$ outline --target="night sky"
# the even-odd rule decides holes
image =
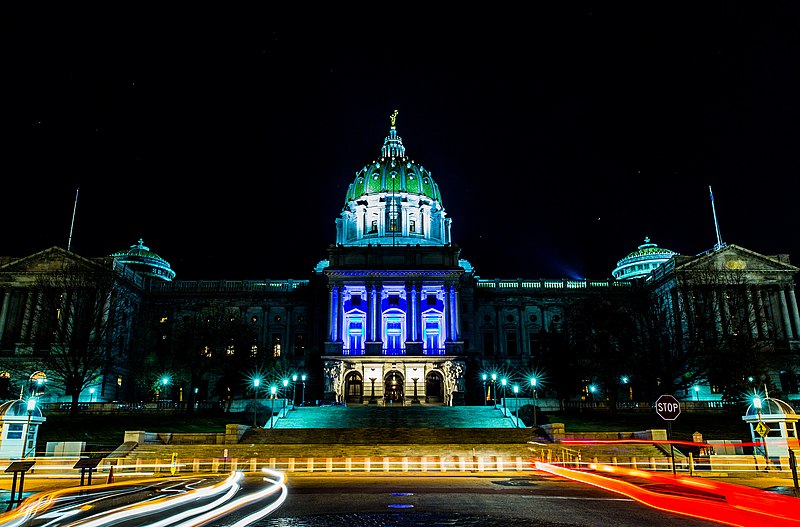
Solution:
[[[125,249],[139,240],[170,262],[179,279],[306,279],[335,238],[335,221],[356,171],[377,158],[390,125],[389,114],[398,109],[397,128],[409,156],[429,170],[440,188],[455,242],[482,278],[609,278],[617,261],[650,237],[653,242],[683,254],[699,254],[717,243],[708,186],[712,186],[722,240],[768,255],[786,253],[800,265],[800,213],[797,206],[800,153],[800,5],[795,2],[555,2],[549,7],[530,2],[524,10],[483,7],[473,12],[456,3],[446,12],[398,6],[400,15],[336,7],[326,12],[278,13],[269,8],[150,11],[137,4],[125,13],[58,11],[6,17],[0,24],[3,98],[0,255],[21,257],[52,246],[67,247],[76,192],[79,187],[71,250],[89,258]]]

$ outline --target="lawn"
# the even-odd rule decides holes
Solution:
[[[224,432],[226,424],[247,424],[251,418],[250,414],[237,413],[209,416],[189,416],[181,414],[174,415],[143,413],[142,414],[82,415],[71,417],[67,415],[55,414],[46,416],[47,420],[40,427],[37,442],[37,452],[45,452],[47,442],[62,441],[86,442],[86,453],[108,453],[123,443],[125,431],[167,432],[178,433],[205,432]]]
[[[170,432],[175,433],[206,432],[224,432],[226,424],[251,424],[251,415],[247,413],[232,413],[209,416],[170,415],[144,413],[140,414],[94,415],[80,415],[76,417],[56,414],[50,415],[40,428],[37,443],[37,452],[45,452],[47,441],[86,441],[86,452],[104,455],[112,451],[124,441],[124,431]],[[614,414],[597,412],[569,413],[558,412],[554,413],[539,413],[539,424],[550,422],[564,423],[566,432],[615,431],[640,431],[650,429],[668,429],[668,423],[653,413],[618,413]],[[689,413],[683,412],[672,424],[672,439],[692,441],[692,434],[699,431],[705,440],[715,440],[724,439],[750,441],[749,428],[739,416],[725,413]]]
[[[566,432],[614,431],[640,431],[650,429],[668,429],[669,423],[654,413],[646,412],[612,414],[595,412],[573,413],[559,413],[546,415],[550,422],[564,423]],[[705,440],[741,440],[747,442],[751,441],[748,425],[742,420],[741,416],[728,413],[705,412],[691,413],[683,412],[671,423],[672,439],[691,441],[693,433],[700,432]]]

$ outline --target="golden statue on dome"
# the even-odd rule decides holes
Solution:
[[[394,110],[394,111],[390,116],[391,124],[391,128],[394,129],[395,128],[396,118],[398,114],[398,110]]]

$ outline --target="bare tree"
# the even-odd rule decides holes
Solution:
[[[195,389],[203,383],[226,383],[229,377],[238,380],[232,388],[231,397],[244,389],[243,376],[251,349],[255,342],[255,331],[242,321],[238,310],[226,308],[220,304],[194,311],[177,313],[159,317],[158,344],[147,362],[148,370],[143,377],[148,384],[157,385],[159,375],[168,371],[176,381],[188,385],[188,396],[187,413],[193,413],[196,400]]]
[[[710,266],[677,272],[674,292],[660,290],[651,305],[647,318],[648,345],[656,359],[657,369],[674,390],[690,390],[693,385],[706,383],[723,396],[723,401],[737,402],[748,389],[752,391],[750,378],[769,383],[767,352],[773,347],[771,318],[760,311],[754,281],[741,269],[720,269]]]
[[[78,415],[80,394],[102,376],[125,371],[127,359],[127,339],[130,332],[131,319],[128,315],[137,301],[137,296],[123,284],[113,269],[88,269],[67,264],[63,269],[39,275],[35,280],[32,291],[38,302],[34,317],[35,337],[35,361],[48,377],[48,382],[63,390],[64,394],[71,397],[71,415]]]

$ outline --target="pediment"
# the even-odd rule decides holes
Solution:
[[[0,282],[13,282],[19,280],[24,280],[23,276],[69,269],[73,271],[95,271],[101,268],[96,262],[56,246],[54,246],[25,257],[10,261],[0,267]]]
[[[773,273],[786,273],[793,274],[799,272],[800,268],[788,263],[788,257],[783,256],[769,256],[735,245],[728,245],[723,248],[697,257],[687,258],[680,258],[676,263],[676,271],[698,271],[705,270],[728,271],[739,271],[768,274]]]

